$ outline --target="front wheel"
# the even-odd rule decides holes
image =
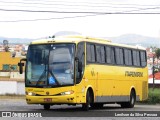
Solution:
[[[86,99],[86,103],[82,104],[82,109],[86,111],[88,111],[90,106],[91,100],[90,92],[88,91],[87,90]]]
[[[135,104],[136,100],[136,94],[134,90],[132,90],[130,94],[130,98],[129,102],[125,102],[121,103],[121,107],[124,108],[133,108]]]
[[[45,103],[44,108],[45,110],[49,110],[50,109],[50,105],[46,104]]]
[[[103,105],[105,104],[101,103],[93,103],[89,105],[91,106],[91,108],[95,109],[99,109],[103,108]]]

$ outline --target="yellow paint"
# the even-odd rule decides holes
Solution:
[[[11,53],[10,52],[0,52],[0,70],[2,70],[3,69],[3,66],[4,64],[9,64],[9,65],[17,65],[21,58],[16,57],[12,58]],[[18,68],[18,67],[17,67]],[[17,70],[18,70],[18,69]]]
[[[136,92],[136,95],[139,96],[140,100],[144,100],[147,99],[148,87],[148,71],[147,66],[143,68],[133,67],[119,66],[96,64],[86,64],[84,74],[81,82],[80,83],[73,86],[64,87],[50,88],[34,88],[26,87],[26,92],[32,92],[36,94],[43,95],[41,96],[32,96],[26,95],[27,103],[30,104],[44,104],[47,102],[44,102],[44,98],[52,98],[52,102],[50,102],[50,104],[65,103],[85,103],[86,101],[86,93],[89,87],[93,89],[94,99],[98,96],[130,96],[131,89],[134,88]],[[75,43],[77,44],[82,41],[89,42],[104,44],[106,45],[121,46],[128,48],[145,50],[144,48],[133,46],[117,44],[107,41],[100,39],[85,37],[75,36],[72,36],[68,37],[60,37],[52,39],[46,40],[33,41],[31,44],[44,44],[65,43]],[[143,77],[137,77],[125,76],[126,71],[142,72],[143,73]],[[75,94],[67,95],[60,95],[58,94],[69,90],[73,90]],[[47,96],[46,93],[48,91],[52,96]],[[71,98],[75,98],[72,100],[67,100]],[[86,50],[86,46],[85,44],[85,48]],[[94,71],[94,76],[93,74]],[[40,92],[37,91],[42,91]]]

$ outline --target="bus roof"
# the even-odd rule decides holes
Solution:
[[[67,36],[60,36],[53,38],[44,39],[32,41],[31,44],[44,44],[59,43],[78,43],[82,41],[90,42],[100,44],[111,45],[121,47],[136,49],[147,50],[143,47],[138,45],[135,46],[122,44],[114,43],[113,43],[109,40],[108,40],[101,38],[97,38],[85,36],[80,36],[71,35]]]

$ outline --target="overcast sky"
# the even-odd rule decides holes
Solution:
[[[133,0],[116,0],[75,0],[59,0],[0,0],[0,36],[14,38],[12,37],[21,38],[36,38],[45,37],[53,34],[59,31],[73,31],[81,33],[88,36],[105,37],[114,37],[129,33],[132,34],[138,34],[153,37],[160,37],[160,13],[160,0]],[[121,13],[140,13],[138,14],[119,14]],[[148,13],[146,14],[139,14],[141,13]],[[149,14],[153,12],[155,14]],[[54,13],[59,12],[61,13]],[[70,13],[75,12],[77,13]]]

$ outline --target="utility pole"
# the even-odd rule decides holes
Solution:
[[[155,67],[154,66],[155,56],[153,54],[153,68],[152,72],[153,76],[153,90],[154,92],[155,82]]]

